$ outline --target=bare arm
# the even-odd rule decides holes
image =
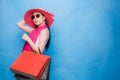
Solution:
[[[49,33],[48,29],[44,29],[46,30],[41,31],[41,33],[38,38],[39,38],[38,46],[35,44],[33,42],[29,37],[27,34],[23,34],[22,38],[29,43],[31,47],[33,50],[34,51],[37,53],[39,53],[39,50],[40,48],[40,52],[43,53],[45,46],[49,38]],[[37,48],[39,47],[39,49]]]
[[[28,42],[30,45],[33,51],[36,51],[34,52],[39,53],[38,46],[36,46],[27,34],[23,34],[22,39]]]
[[[27,26],[25,26],[25,22],[26,21],[22,20],[18,22],[17,25],[18,27],[24,31],[29,33],[33,30],[35,29]]]
[[[41,35],[40,33],[39,38],[38,46],[40,49],[41,53],[43,53],[45,47],[48,41],[49,37],[49,30],[46,28],[45,30],[41,31]]]

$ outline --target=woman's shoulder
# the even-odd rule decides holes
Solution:
[[[49,34],[49,30],[50,29],[46,28],[42,30],[41,33],[42,34]]]
[[[49,38],[49,29],[46,28],[42,30],[39,35],[39,38],[42,38],[40,37],[47,39]]]

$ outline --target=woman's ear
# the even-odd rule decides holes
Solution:
[[[46,18],[44,15],[43,17],[44,21]]]

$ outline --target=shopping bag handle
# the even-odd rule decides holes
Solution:
[[[42,54],[40,48],[38,46],[39,53]]]

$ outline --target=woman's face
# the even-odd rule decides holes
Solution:
[[[45,16],[43,16],[40,12],[36,12],[34,13],[33,13],[32,17],[31,17],[35,25],[40,26],[40,25],[45,24]]]

